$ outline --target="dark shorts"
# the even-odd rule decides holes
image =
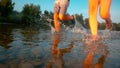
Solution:
[[[59,13],[65,15],[68,7],[69,5],[69,0],[55,0],[54,9],[54,13]]]

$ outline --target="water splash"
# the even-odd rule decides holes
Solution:
[[[88,43],[88,40],[90,44],[91,40],[90,42],[91,39],[90,38],[91,34],[87,32],[87,29],[86,28],[81,25],[83,24],[80,24],[80,22],[76,20],[76,16],[75,18],[75,22],[76,22],[74,27],[71,28],[71,26],[66,26],[63,22],[62,24],[59,20],[59,22],[61,25],[61,31],[64,32],[65,31],[67,35],[67,32],[73,34],[71,33],[76,33],[80,34],[84,36],[83,40],[82,38],[83,41]],[[104,30],[100,31],[99,29],[99,37],[98,41],[101,41],[102,39],[102,41],[106,39],[111,39],[111,35],[110,30]],[[55,33],[55,29],[52,25],[52,22],[55,21],[49,18],[47,18],[47,20],[49,23],[48,24],[51,29],[51,33],[54,34]]]
[[[81,33],[85,35],[87,35],[87,29],[83,27],[80,23],[80,21],[79,23],[76,19],[76,15],[75,17],[75,22],[76,22],[74,27],[71,28],[70,26],[67,26],[62,23],[59,21],[59,22],[61,25],[61,30],[70,32],[75,33]],[[45,16],[47,15],[42,14],[41,16],[40,14],[41,18],[45,18],[49,23],[47,24],[51,29],[51,33],[55,33],[55,29],[52,25],[52,22],[55,20],[48,18],[50,17]]]
[[[50,22],[49,24],[48,24],[51,29],[51,33],[54,34],[55,33],[55,29],[51,24]]]
[[[75,33],[82,33],[84,35],[88,35],[87,30],[86,28],[85,28],[75,19],[76,22],[74,27],[71,28],[71,26],[67,26],[59,21],[59,22],[61,25],[61,30],[64,31]],[[55,32],[55,28],[51,25],[51,20],[49,19],[46,20],[49,22],[50,29],[51,27],[51,32],[54,33]],[[53,21],[53,20],[52,19],[52,21]]]
[[[76,19],[76,15],[75,17],[75,21],[76,23],[73,29],[72,28],[72,32],[79,33],[83,33],[81,34],[87,35],[87,29],[83,27],[80,23],[80,21],[79,23]]]
[[[110,30],[104,30],[103,33],[103,37],[106,38],[111,39],[111,34]]]

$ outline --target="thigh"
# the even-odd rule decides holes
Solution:
[[[97,15],[98,10],[99,0],[89,0],[89,6],[88,4],[89,9],[88,13],[89,11],[89,15]]]
[[[60,5],[60,12],[59,13],[63,15],[65,15],[67,11],[67,9],[69,5],[69,1],[67,0],[61,0]]]
[[[113,0],[100,0],[100,13],[107,14],[109,14],[110,10],[111,1]]]
[[[54,13],[59,13],[60,9],[59,3],[55,3],[54,6]]]

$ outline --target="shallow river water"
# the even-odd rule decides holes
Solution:
[[[111,38],[108,38],[104,39],[94,42],[91,43],[90,40],[86,40],[86,39],[83,34],[79,33],[72,32],[68,31],[64,31],[59,34],[55,33],[53,34],[52,35],[51,30],[37,29],[33,29],[36,27],[30,27],[22,28],[24,27],[19,27],[9,24],[2,24],[4,25],[0,25],[0,68],[120,68],[120,32],[118,31],[112,31],[110,32],[111,36]],[[104,34],[104,30],[100,30],[99,32]]]

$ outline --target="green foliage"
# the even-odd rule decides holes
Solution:
[[[76,14],[76,18],[78,22],[79,21],[82,26],[85,27],[86,27],[85,24],[83,17],[83,15],[81,14]]]
[[[7,17],[12,11],[14,7],[14,4],[16,3],[12,3],[12,0],[1,0],[0,3],[0,16],[3,17]]]
[[[39,5],[29,4],[25,4],[23,8],[22,12],[13,11],[14,5],[16,3],[12,3],[12,0],[0,0],[0,23],[3,22],[13,23],[16,24],[20,23],[22,25],[23,23],[26,27],[26,24],[34,25],[38,25],[36,26],[47,29],[49,28],[48,25],[48,23],[47,18],[49,18],[53,20],[53,12],[48,12],[50,11],[45,10],[43,14],[41,12],[40,6]],[[88,18],[83,19],[83,15],[81,14],[76,14],[76,18],[83,27],[84,25],[84,27],[89,29],[89,23]],[[113,23],[113,30],[120,30],[120,22],[118,23]],[[103,23],[99,23],[99,29],[105,29],[105,22],[101,22]],[[69,26],[70,24],[71,26],[71,21],[62,21],[64,24]],[[40,15],[45,15],[45,17],[48,17],[46,18],[41,18]],[[51,22],[54,26],[53,22],[54,21]]]
[[[98,25],[98,29],[102,30],[105,29],[105,22],[100,23]]]
[[[22,22],[27,24],[36,23],[39,21],[41,12],[40,10],[40,6],[38,5],[37,5],[29,4],[31,5],[27,4],[25,5],[24,6],[22,12]]]
[[[84,22],[83,17],[83,15],[82,14],[78,15],[80,14],[76,14],[76,18],[79,22],[83,23]]]
[[[53,22],[54,23],[53,21],[48,21],[47,19],[53,20],[53,12],[50,11],[50,12],[46,10],[45,10],[43,14],[42,13],[43,17],[42,16],[40,23],[41,21],[41,27],[49,29],[47,28],[49,28],[48,23],[50,23],[54,26]]]
[[[43,12],[45,13],[43,14],[48,16],[49,14],[50,13],[46,10]]]
[[[90,28],[89,25],[89,19],[87,18],[85,18],[84,23],[85,21],[85,26],[88,30]]]
[[[19,24],[17,23],[21,23],[21,16],[22,16],[20,12],[14,11],[8,16],[8,21],[12,23]]]

